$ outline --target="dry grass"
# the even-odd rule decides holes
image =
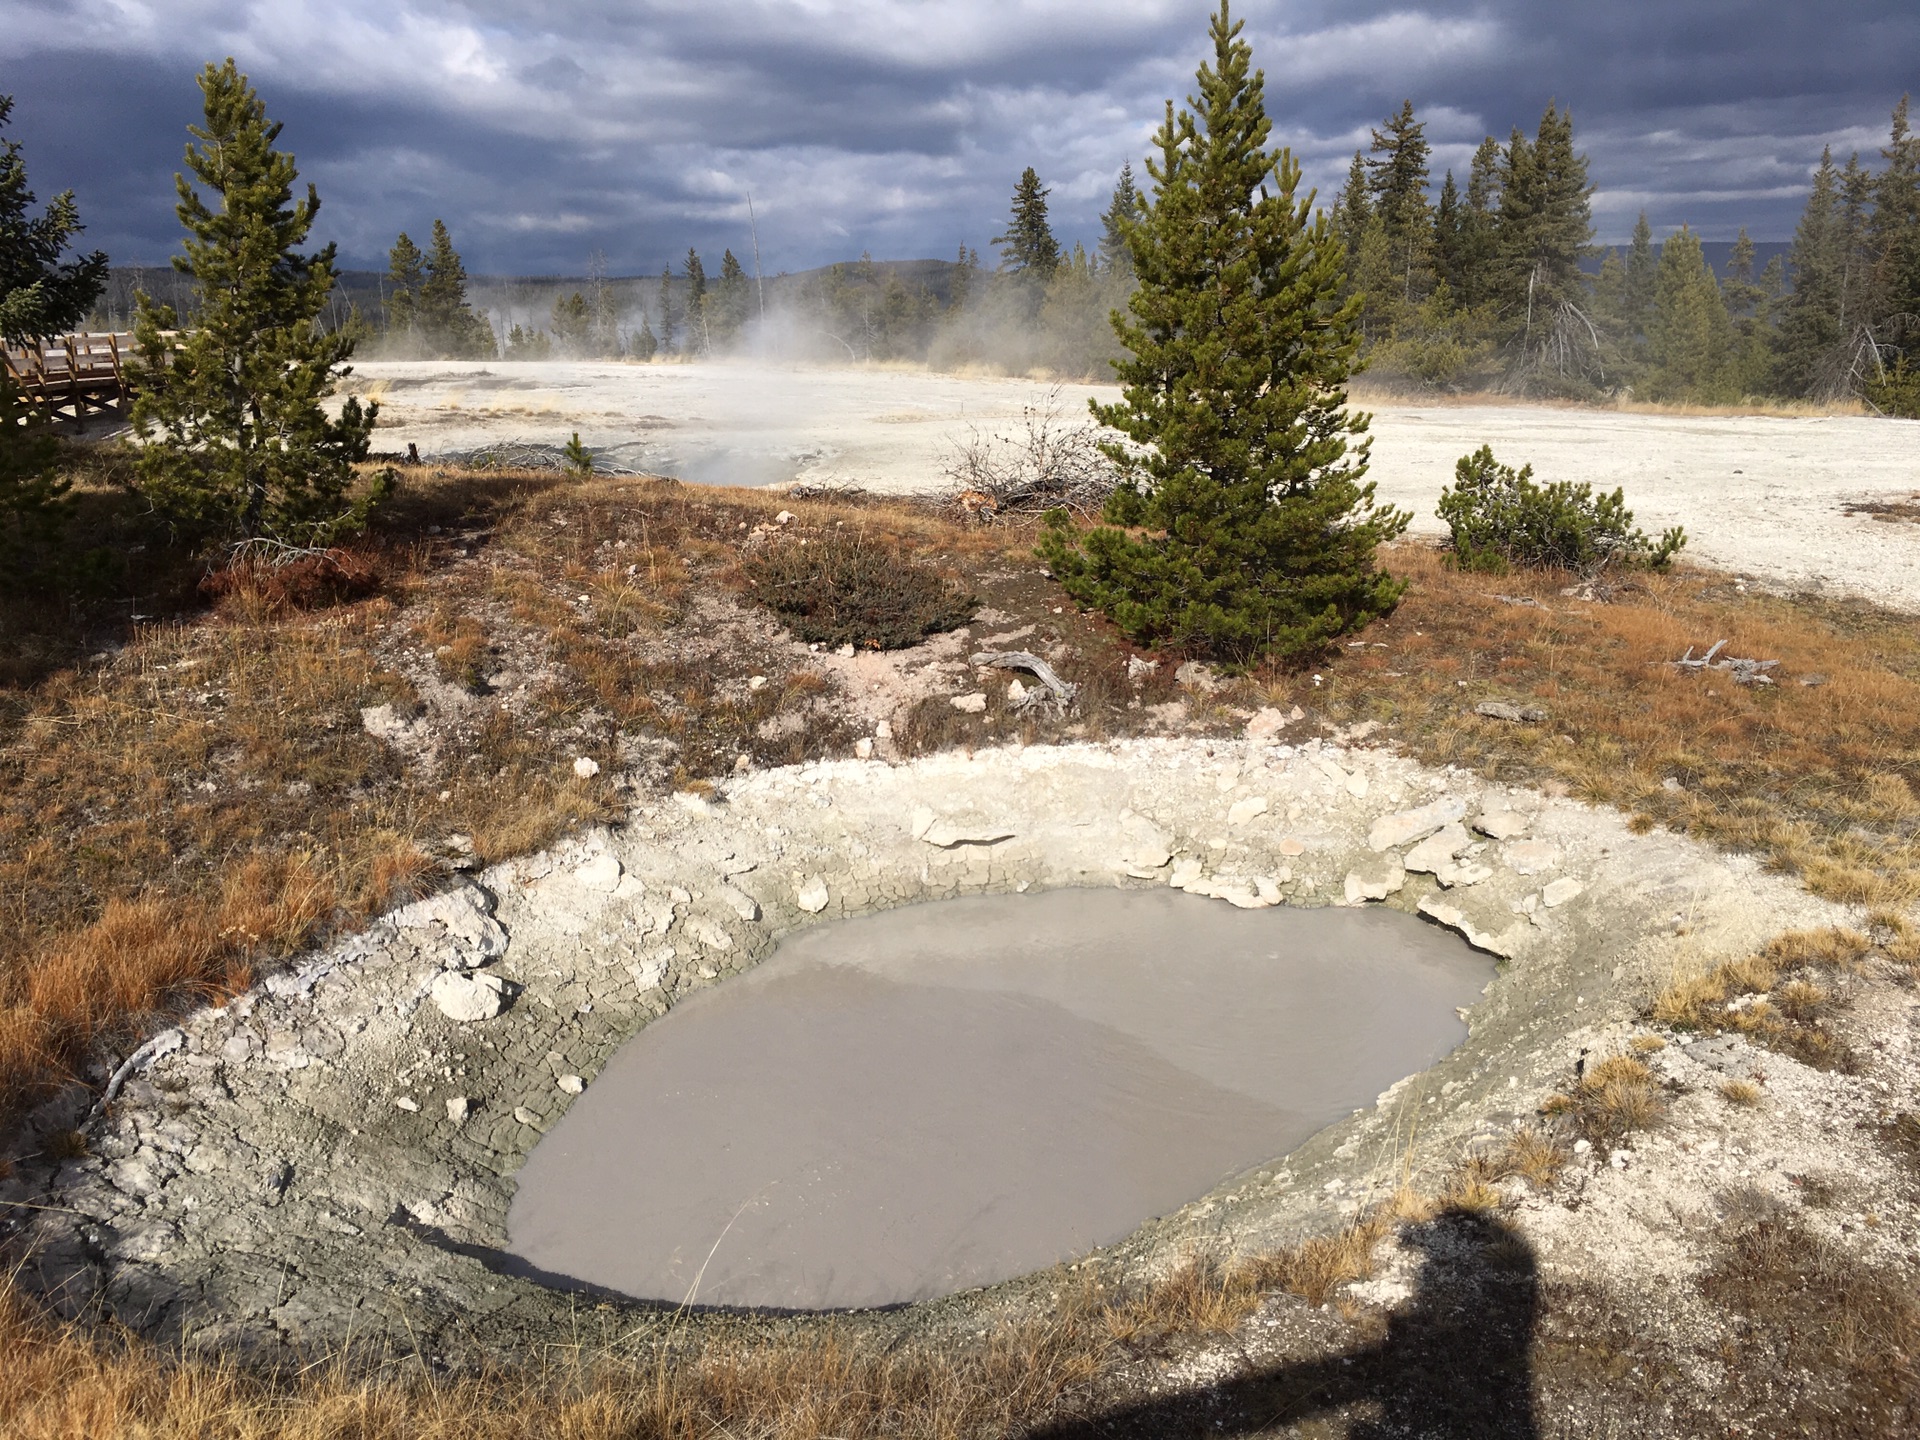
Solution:
[[[1691,571],[1626,577],[1602,604],[1562,596],[1575,577],[1536,572],[1490,580],[1450,570],[1433,547],[1404,543],[1385,552],[1386,567],[1411,583],[1400,609],[1318,670],[1323,685],[1278,668],[1259,674],[1247,700],[1310,707],[1342,725],[1369,718],[1387,726],[1386,736],[1429,764],[1463,764],[1504,783],[1560,783],[1573,795],[1636,815],[1639,829],[1662,825],[1734,849],[1754,852],[1830,899],[1901,910],[1920,898],[1920,632],[1901,617],[1864,606],[1741,593],[1717,576]],[[1781,661],[1774,686],[1737,686],[1725,672],[1683,673],[1665,663],[1722,638],[1733,654]],[[1476,715],[1475,704],[1500,698],[1543,708],[1548,722],[1522,726]]]
[[[1572,1129],[1604,1152],[1634,1132],[1651,1128],[1663,1118],[1666,1105],[1658,1084],[1645,1064],[1629,1055],[1609,1056],[1587,1066],[1569,1088],[1551,1097],[1542,1108],[1548,1115],[1564,1117]]]
[[[1731,1105],[1744,1108],[1755,1108],[1761,1103],[1763,1093],[1759,1085],[1751,1080],[1731,1079],[1722,1083],[1718,1088],[1720,1096]]]
[[[1831,1028],[1830,1019],[1841,1002],[1830,985],[1819,984],[1815,976],[1856,970],[1875,947],[1872,937],[1845,927],[1786,933],[1755,954],[1723,963],[1706,972],[1679,975],[1662,989],[1646,1012],[1649,1020],[1685,1031],[1707,1034],[1732,1032],[1819,1069],[1848,1071],[1856,1061],[1845,1041]]]

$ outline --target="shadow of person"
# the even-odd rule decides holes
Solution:
[[[1358,1351],[1253,1373],[1200,1390],[1163,1396],[1049,1427],[1029,1440],[1114,1440],[1282,1433],[1293,1423],[1341,1409],[1351,1414],[1351,1440],[1536,1440],[1529,1352],[1537,1304],[1537,1269],[1531,1247],[1509,1225],[1483,1214],[1453,1209],[1403,1232],[1402,1243],[1422,1254],[1411,1298],[1389,1318],[1383,1339]]]

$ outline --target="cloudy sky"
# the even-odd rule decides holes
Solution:
[[[948,256],[963,242],[987,251],[1021,167],[1032,163],[1049,184],[1059,233],[1090,239],[1122,160],[1141,157],[1167,97],[1184,97],[1207,42],[1205,0],[219,0],[0,0],[0,91],[18,99],[11,134],[24,142],[37,190],[75,189],[94,244],[125,263],[161,261],[176,245],[171,178],[199,103],[193,75],[206,60],[233,54],[255,82],[324,203],[320,228],[352,265],[378,264],[399,229],[420,237],[443,215],[473,272],[579,274],[597,249],[615,274],[654,272],[689,246],[750,256],[746,194],[758,212],[763,263],[770,273],[846,258]],[[1622,239],[1643,207],[1660,230],[1688,223],[1712,240],[1747,225],[1758,240],[1789,237],[1822,144],[1871,153],[1884,141],[1891,105],[1920,78],[1920,5],[1913,0],[1427,0],[1242,0],[1277,131],[1329,197],[1369,128],[1407,97],[1428,120],[1437,169],[1460,168],[1481,136],[1535,123],[1549,98],[1571,105],[1591,166],[1600,239]]]

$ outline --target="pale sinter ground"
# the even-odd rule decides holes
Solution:
[[[922,371],[732,364],[370,362],[359,366],[347,388],[383,402],[377,449],[403,453],[410,442],[428,457],[514,439],[560,446],[572,432],[620,465],[701,482],[764,485],[800,479],[904,492],[947,488],[947,466],[974,426],[982,435],[1018,435],[1026,406],[1045,407],[1052,386],[1039,381],[942,375]],[[1685,558],[1783,588],[1861,597],[1901,609],[1920,609],[1920,526],[1847,513],[1850,502],[1910,500],[1920,489],[1920,423],[1860,417],[1667,416],[1548,406],[1374,405],[1372,476],[1383,500],[1413,511],[1415,534],[1442,533],[1433,507],[1458,458],[1486,442],[1505,463],[1534,465],[1536,478],[1624,488],[1638,523],[1651,534],[1680,523],[1692,538]],[[1084,421],[1088,397],[1117,398],[1114,387],[1059,386],[1060,414],[1069,424]]]

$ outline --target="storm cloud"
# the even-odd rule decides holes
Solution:
[[[0,0],[0,91],[18,97],[14,124],[41,194],[72,186],[96,244],[124,263],[157,262],[176,247],[172,178],[199,101],[193,78],[200,64],[232,54],[251,76],[324,202],[319,229],[352,265],[378,265],[397,230],[420,236],[441,215],[476,273],[580,273],[596,249],[614,273],[654,272],[692,246],[751,257],[746,197],[751,192],[768,272],[856,257],[950,256],[963,243],[988,252],[1019,170],[1031,163],[1052,186],[1057,230],[1090,240],[1121,162],[1143,158],[1166,99],[1184,97],[1207,44],[1205,0],[333,0]],[[1920,70],[1920,10],[1909,0],[1845,0],[1819,8],[1792,0],[1624,0],[1575,6],[1531,0],[1471,4],[1296,3],[1241,4],[1277,130],[1327,197],[1371,127],[1408,97],[1428,120],[1436,167],[1462,170],[1480,137],[1534,124],[1550,99],[1571,107],[1591,165],[1600,238],[1623,239],[1642,208],[1660,231],[1686,222],[1709,238],[1789,236],[1822,145],[1871,155],[1884,142],[1888,110]]]

